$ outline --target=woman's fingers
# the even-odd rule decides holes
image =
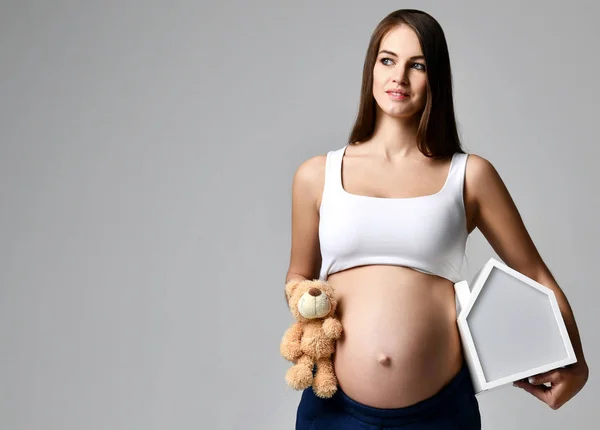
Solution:
[[[560,382],[561,378],[561,373],[557,370],[553,370],[551,371],[530,377],[528,382],[533,385],[540,385],[546,383],[556,384],[556,383]]]

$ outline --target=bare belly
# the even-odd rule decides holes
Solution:
[[[455,297],[453,283],[445,279],[421,273],[411,269],[395,266],[363,266],[330,275],[329,282],[334,288],[339,302],[338,314],[344,328],[343,336],[338,342],[334,359],[335,370],[342,390],[354,400],[373,407],[384,408],[395,408],[409,406],[433,395],[452,379],[460,369],[463,359],[459,333],[456,323]]]

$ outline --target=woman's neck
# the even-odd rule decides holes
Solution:
[[[373,134],[367,142],[372,145],[375,151],[380,152],[382,156],[388,159],[398,157],[411,157],[414,155],[421,154],[417,146],[417,134],[419,122],[418,118],[407,119],[399,118],[393,118],[382,114],[377,120],[375,129]]]

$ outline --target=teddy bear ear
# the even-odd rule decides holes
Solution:
[[[302,281],[297,279],[293,279],[289,281],[288,281],[285,286],[285,292],[288,299],[288,301],[291,297],[294,291],[297,287]]]

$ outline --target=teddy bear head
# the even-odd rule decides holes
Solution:
[[[297,321],[305,322],[317,319],[323,319],[332,316],[336,312],[337,302],[334,295],[333,289],[326,281],[318,280],[292,280],[286,283],[285,290],[291,312]]]

